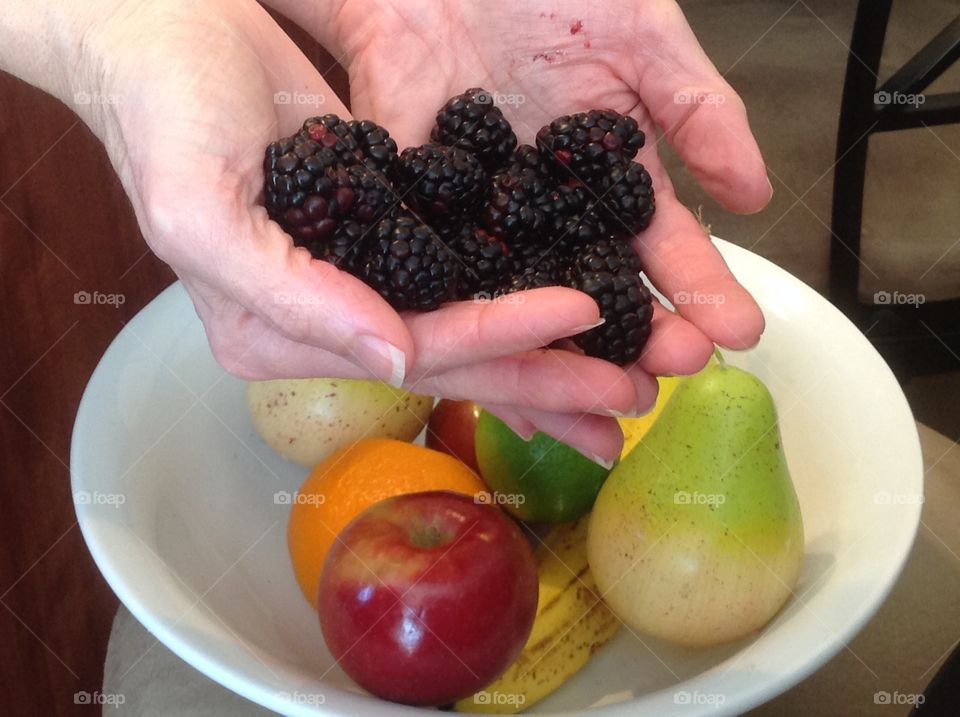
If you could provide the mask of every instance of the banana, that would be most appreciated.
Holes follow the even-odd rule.
[[[555,526],[537,549],[539,585],[537,614],[528,640],[516,661],[493,683],[475,694],[456,703],[454,709],[460,712],[494,714],[515,714],[539,701],[554,691],[586,664],[593,653],[611,639],[621,623],[599,598],[595,583],[587,565],[586,540],[589,515],[572,523]]]

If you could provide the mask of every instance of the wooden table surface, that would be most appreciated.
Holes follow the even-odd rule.
[[[4,557],[0,564],[0,712],[18,717],[96,714],[95,707],[74,704],[75,693],[99,690],[107,641],[117,602],[87,553],[75,520],[70,488],[69,444],[74,417],[84,387],[103,351],[125,323],[176,277],[149,252],[141,236],[129,204],[98,141],[66,106],[0,71],[0,132],[4,149],[0,161],[0,283],[5,297],[0,306],[0,526]],[[320,67],[339,96],[345,97],[346,77],[330,57],[301,32],[282,22],[316,67]],[[123,295],[120,307],[75,303],[76,292]]]

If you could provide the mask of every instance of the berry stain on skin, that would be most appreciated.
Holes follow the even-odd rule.
[[[583,25],[582,21],[578,19],[571,24],[570,29],[570,34],[575,35],[579,33],[583,29]]]
[[[556,62],[562,58],[564,51],[560,50],[551,51],[536,53],[532,58],[534,62],[542,60],[548,63],[552,63]]]

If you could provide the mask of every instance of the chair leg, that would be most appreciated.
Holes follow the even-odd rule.
[[[839,119],[832,207],[832,235],[830,253],[830,299],[855,321],[859,316],[858,289],[859,285],[860,241],[865,174],[868,151],[868,137],[876,123],[874,100],[878,72],[892,0],[860,0],[857,8],[847,65]]]

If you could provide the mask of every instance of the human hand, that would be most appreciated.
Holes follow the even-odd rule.
[[[652,403],[656,382],[645,374],[631,375],[606,362],[567,352],[539,348],[597,322],[598,307],[583,293],[557,288],[528,293],[523,304],[460,302],[428,314],[400,316],[362,282],[292,246],[290,240],[257,204],[262,182],[262,150],[274,137],[291,134],[307,115],[328,112],[349,116],[314,68],[259,6],[252,1],[191,3],[186,0],[157,0],[136,4],[102,1],[92,6],[74,88],[119,100],[76,107],[100,136],[132,202],[148,245],[173,267],[190,293],[205,327],[216,358],[230,371],[245,378],[316,376],[379,377],[431,395],[481,400],[523,433],[535,426],[557,433],[557,417],[577,416],[575,429],[566,431],[565,439],[585,453],[607,463],[619,453],[620,438],[598,414],[629,413]],[[313,105],[275,103],[277,92],[318,101]]]
[[[532,142],[538,128],[557,116],[593,108],[610,108],[635,117],[649,139],[638,158],[652,175],[658,207],[652,225],[634,241],[649,279],[677,305],[677,315],[657,307],[651,338],[637,367],[628,370],[643,401],[651,374],[690,374],[704,365],[715,343],[738,350],[755,344],[763,329],[763,316],[749,293],[737,282],[695,218],[678,201],[658,154],[658,127],[708,192],[733,211],[746,212],[761,210],[773,192],[758,149],[750,131],[742,101],[708,61],[674,0],[617,0],[601,3],[564,0],[547,3],[530,0],[346,0],[306,3],[295,0],[270,0],[269,4],[311,32],[348,68],[351,85],[351,105],[355,114],[387,126],[401,147],[426,142],[437,107],[466,88],[480,85],[508,101],[500,104],[521,141]],[[599,441],[617,430],[610,422],[569,412],[549,415],[522,407],[511,414],[515,428],[521,419],[553,434]],[[711,297],[709,301],[675,301],[682,295]]]

